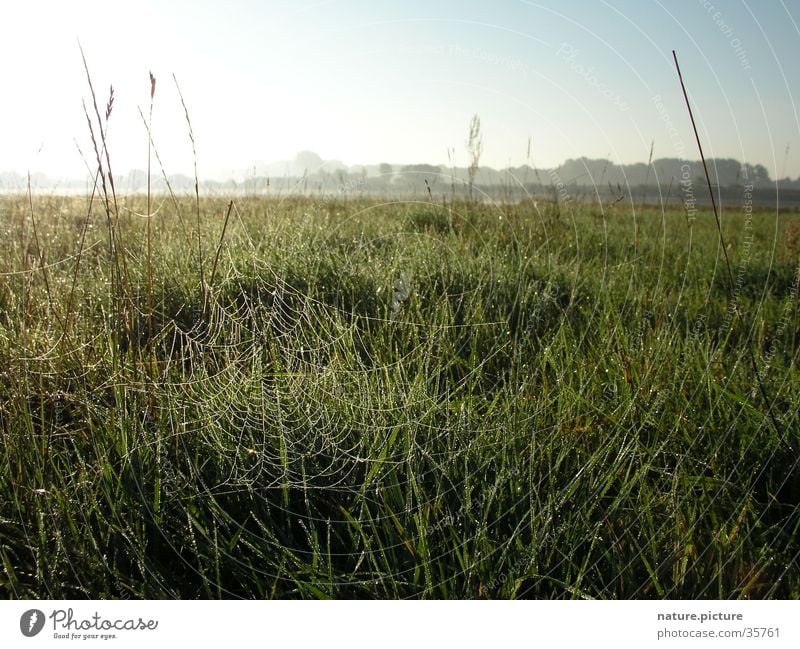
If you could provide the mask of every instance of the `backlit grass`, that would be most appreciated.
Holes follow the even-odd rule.
[[[800,597],[800,473],[797,263],[795,215],[722,213],[741,316],[733,308],[713,215],[700,211],[693,222],[681,211],[548,203],[497,205],[295,199],[237,201],[223,237],[227,199],[201,199],[198,233],[195,199],[156,199],[148,237],[146,197],[121,198],[110,225],[98,198],[0,198],[0,591],[7,597],[91,597],[764,598]],[[770,404],[760,397],[745,350],[752,343]],[[781,429],[776,431],[765,413],[770,406]]]

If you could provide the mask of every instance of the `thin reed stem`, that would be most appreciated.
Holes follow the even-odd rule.
[[[734,280],[730,262],[727,252],[710,177],[688,95],[683,79],[675,50],[672,51],[676,69],[691,122],[703,167],[721,246],[723,251],[724,259],[729,279],[731,301],[736,314],[741,318],[742,314],[738,304],[737,297],[735,293]],[[747,349],[750,362],[754,377],[767,410],[767,414],[778,438],[789,450],[793,452],[792,448],[786,441],[773,411],[773,404],[768,396],[760,376],[751,337],[747,336],[744,342]]]
[[[213,287],[219,258],[224,239],[228,225],[231,213],[234,208],[234,202],[232,199],[229,203],[223,225],[222,231],[216,249],[209,283],[209,287]]]
[[[196,144],[188,109],[178,82],[177,78],[173,73],[173,79],[176,86],[185,115],[192,148],[194,172],[194,180],[196,215],[197,246],[200,284],[204,291],[206,287],[204,277],[204,264],[201,234],[201,221],[199,191],[199,182],[197,168],[197,161]]]
[[[147,307],[148,329],[148,341],[151,341],[153,336],[153,285],[152,262],[152,230],[151,226],[152,216],[151,167],[151,155],[152,141],[148,134],[152,132],[152,120],[154,97],[156,85],[156,80],[152,72],[150,72],[150,99],[148,129],[147,185],[147,216],[146,220],[147,234]]]

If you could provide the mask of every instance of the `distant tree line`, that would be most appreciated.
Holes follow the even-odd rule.
[[[271,175],[261,174],[235,180],[205,180],[200,183],[210,193],[254,193],[341,194],[345,195],[390,193],[401,194],[426,192],[429,186],[432,192],[468,193],[472,184],[477,194],[531,190],[563,187],[614,192],[640,186],[659,187],[665,192],[672,185],[676,194],[681,182],[704,187],[705,179],[701,162],[671,158],[655,159],[650,166],[644,163],[618,165],[608,160],[582,157],[568,160],[554,168],[542,168],[526,165],[498,170],[487,166],[451,167],[444,165],[420,164],[393,165],[389,164],[328,167],[326,163],[304,169],[296,164],[284,173]],[[728,158],[715,158],[707,161],[712,184],[721,187],[738,187],[751,184],[758,188],[774,187],[775,183],[763,165],[744,163]],[[33,189],[68,192],[85,192],[88,180],[53,180],[42,174],[32,174],[31,182]],[[116,177],[116,186],[121,192],[136,193],[146,188],[146,174],[139,169]],[[26,191],[27,177],[15,172],[0,173],[0,191]],[[170,187],[176,192],[193,191],[194,178],[181,174],[173,174],[168,177]],[[778,181],[779,188],[800,190],[800,179],[783,178]],[[152,177],[152,189],[157,192],[167,191],[167,182],[159,174]]]

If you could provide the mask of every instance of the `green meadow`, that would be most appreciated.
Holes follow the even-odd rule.
[[[722,244],[712,212],[617,203],[603,206],[556,200],[491,203],[439,200],[220,197],[114,196],[100,191],[92,197],[4,196],[0,204],[0,595],[13,598],[800,598],[800,397],[798,297],[800,214],[729,208],[722,210]]]

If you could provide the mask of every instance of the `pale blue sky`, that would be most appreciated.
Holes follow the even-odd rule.
[[[113,83],[117,97],[110,127],[112,160],[119,171],[146,166],[147,139],[136,109],[149,101],[149,69],[158,77],[153,131],[168,172],[190,172],[191,148],[171,75],[176,73],[192,115],[202,176],[225,177],[247,170],[254,162],[291,158],[305,148],[350,164],[446,162],[448,148],[455,148],[456,164],[466,165],[465,139],[471,114],[478,113],[483,124],[485,164],[498,167],[525,163],[528,136],[533,138],[532,161],[540,167],[553,166],[572,156],[607,157],[618,163],[646,161],[653,138],[656,157],[697,156],[670,52],[676,48],[694,105],[707,155],[764,163],[773,175],[800,176],[800,30],[800,3],[796,0],[660,0],[526,1],[382,0],[165,2],[161,0],[86,2],[36,0],[3,9],[4,34],[0,44],[6,92],[0,105],[0,170],[37,170],[71,178],[85,172],[74,141],[88,149],[88,138],[80,100],[88,94],[76,42],[80,38],[102,96]],[[652,99],[661,95],[661,109]]]

